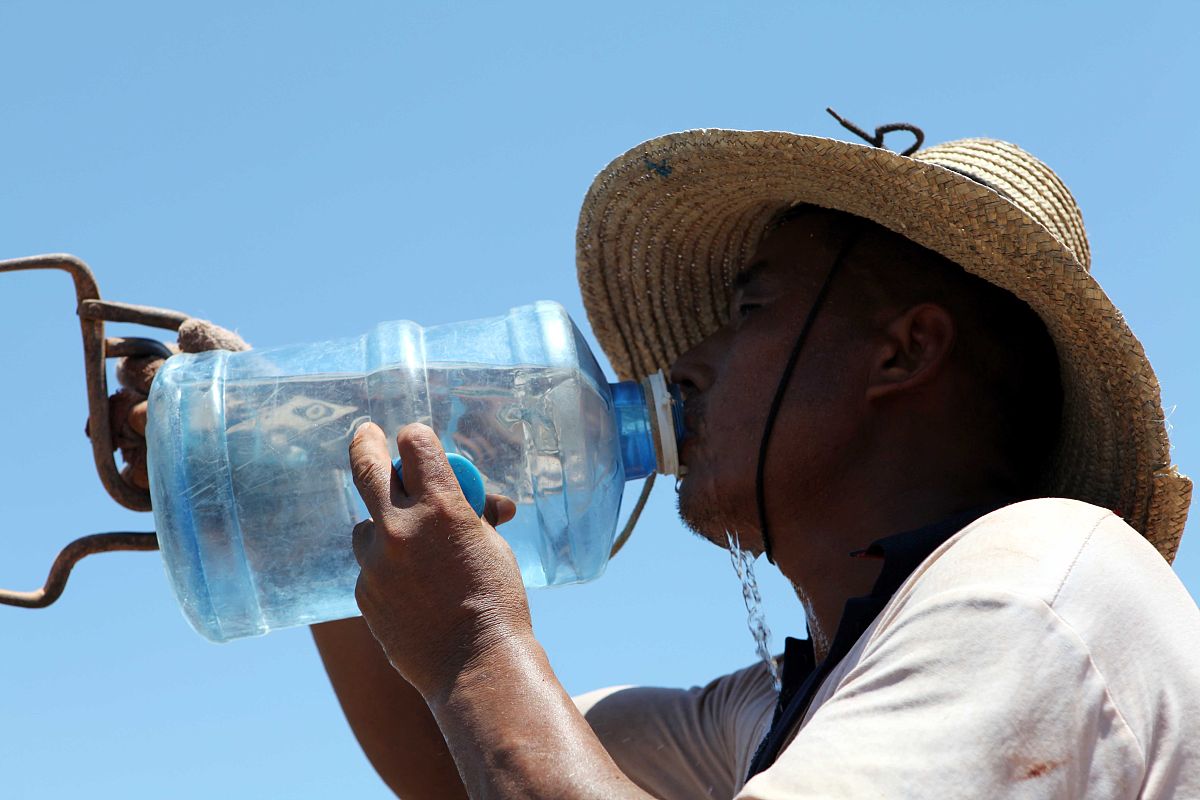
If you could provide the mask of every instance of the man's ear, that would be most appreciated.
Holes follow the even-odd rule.
[[[935,303],[923,303],[908,309],[897,316],[881,331],[867,389],[867,400],[873,401],[923,385],[936,376],[944,367],[952,350],[956,335],[954,320],[947,309]]]

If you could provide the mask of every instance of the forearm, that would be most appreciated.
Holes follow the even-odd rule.
[[[511,549],[494,528],[516,514],[515,504],[506,498],[490,495],[483,519],[466,501],[436,433],[426,425],[406,425],[396,437],[396,448],[404,465],[403,482],[395,470],[384,432],[371,422],[358,427],[349,449],[354,481],[372,517],[354,526],[352,542],[361,570],[355,592],[357,603],[392,665],[420,692],[440,728],[470,797],[519,800],[646,799],[619,770],[555,678],[541,648],[535,640],[519,566]],[[427,581],[429,563],[438,565],[438,580]]]
[[[606,800],[644,800],[649,797],[622,774],[556,678],[540,645],[530,636],[503,640],[461,671],[445,690],[427,699],[472,798],[581,800],[594,798]]]
[[[336,694],[349,723],[364,752],[384,782],[398,795],[406,799],[467,797],[440,730],[422,696],[394,670],[363,620],[355,618],[311,626],[313,636]]]

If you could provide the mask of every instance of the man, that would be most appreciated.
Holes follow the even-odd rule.
[[[491,496],[483,522],[464,503],[435,435],[418,425],[397,432],[405,482],[392,472],[385,433],[371,424],[360,429],[350,449],[356,482],[373,518],[354,533],[363,618],[314,626],[314,635],[350,723],[380,774],[403,797],[687,798],[918,797],[1200,797],[1200,614],[1168,566],[1182,533],[1191,486],[1170,464],[1156,380],[1139,344],[1088,272],[1089,254],[1078,208],[1056,175],[1030,155],[1007,143],[971,139],[899,155],[883,149],[879,130],[870,147],[779,132],[694,131],[649,141],[619,158],[597,177],[583,205],[578,236],[579,277],[593,330],[623,379],[667,367],[686,395],[680,512],[692,529],[721,546],[733,531],[745,548],[766,554],[793,583],[807,610],[811,641],[788,640],[778,696],[760,664],[692,690],[608,689],[572,701],[560,687],[534,637],[515,559],[495,530],[515,512],[510,501]],[[436,583],[419,580],[429,562],[443,565]]]

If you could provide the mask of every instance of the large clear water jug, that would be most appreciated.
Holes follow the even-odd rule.
[[[487,492],[508,495],[517,505],[516,517],[499,529],[514,551],[527,587],[569,584],[598,578],[608,562],[625,481],[678,470],[676,444],[682,433],[676,392],[658,374],[643,382],[608,383],[584,339],[560,304],[540,301],[498,317],[425,328],[410,321],[386,322],[359,338],[235,353],[219,351],[171,357],[155,378],[150,395],[147,434],[150,483],[158,538],[170,581],[188,620],[199,633],[214,641],[227,641],[280,628],[357,615],[354,591],[358,570],[351,548],[351,528],[367,515],[349,475],[348,444],[358,425],[372,419],[387,432],[395,456],[394,432],[410,421],[433,427],[447,451],[465,456],[481,472]],[[439,565],[429,564],[428,580],[437,580]]]

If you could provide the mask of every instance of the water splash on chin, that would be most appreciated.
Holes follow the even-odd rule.
[[[764,662],[771,677],[774,689],[779,692],[781,684],[778,664],[770,651],[770,631],[767,625],[762,607],[762,600],[753,566],[754,556],[740,546],[740,539],[737,533],[726,530],[726,537],[733,566],[742,586],[742,593],[748,616],[748,625],[754,639],[758,656]]]

